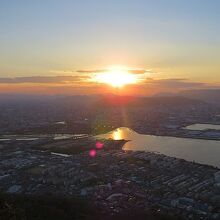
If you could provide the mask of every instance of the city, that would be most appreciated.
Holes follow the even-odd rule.
[[[220,53],[220,0],[113,0],[109,1],[99,0],[40,0],[36,1],[22,0],[1,0],[0,6],[0,220],[220,220]]]
[[[40,110],[36,117],[37,127],[35,122],[30,120],[25,112],[28,101],[19,106],[21,112],[11,109],[0,114],[2,119],[6,117],[13,118],[12,125],[8,119],[7,132],[2,129],[1,144],[0,177],[1,189],[5,192],[12,194],[36,195],[55,195],[63,197],[75,197],[86,198],[91,201],[94,206],[102,210],[102,214],[113,216],[129,209],[149,211],[155,213],[183,217],[187,219],[220,219],[220,168],[188,161],[180,158],[171,157],[157,152],[150,152],[127,150],[122,147],[128,140],[103,139],[96,135],[112,130],[116,127],[129,126],[120,120],[120,108],[126,110],[127,114],[134,115],[131,126],[140,132],[149,134],[175,137],[220,140],[220,131],[212,129],[202,131],[187,130],[185,126],[196,122],[203,123],[219,123],[220,118],[218,117],[219,107],[201,102],[199,107],[197,101],[186,100],[180,106],[167,104],[161,107],[162,97],[157,104],[157,99],[151,98],[151,102],[156,100],[155,107],[151,104],[151,108],[147,109],[142,97],[142,104],[137,107],[137,100],[127,103],[121,103],[118,107],[113,103],[106,102],[108,106],[105,111],[100,111],[96,101],[97,110],[93,108],[93,117],[89,117],[92,107],[84,106],[84,111],[77,112],[70,108],[72,127],[66,125],[68,113],[60,113],[66,117],[59,117],[59,109],[49,111],[53,118],[46,121],[47,113]],[[15,128],[15,124],[20,124],[20,128],[16,128],[17,135],[14,135],[14,130],[10,131],[10,127]],[[118,102],[122,97],[113,96],[113,99]],[[19,118],[19,123],[15,121],[14,117]],[[71,97],[73,104],[76,97]],[[180,109],[182,118],[178,117]],[[22,119],[21,115],[25,115],[27,118]],[[157,120],[165,122],[157,124]],[[22,131],[23,127],[27,128],[27,131]],[[172,102],[176,98],[168,99]],[[95,154],[90,153],[95,149]],[[157,112],[152,109],[159,109]],[[74,125],[74,120],[78,126]],[[160,108],[156,107],[159,103]]]

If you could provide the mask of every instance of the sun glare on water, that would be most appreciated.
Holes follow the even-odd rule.
[[[130,73],[127,71],[123,69],[113,69],[106,72],[101,73],[95,76],[94,80],[99,83],[105,83],[112,86],[116,88],[119,88],[129,84],[133,84],[137,82],[137,80],[135,74]]]
[[[123,138],[122,131],[120,129],[116,129],[118,130],[113,131],[112,135],[112,139],[115,140],[122,140]]]

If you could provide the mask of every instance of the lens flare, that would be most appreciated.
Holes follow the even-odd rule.
[[[96,150],[92,149],[89,151],[90,158],[91,157],[95,157],[96,155]]]
[[[102,149],[104,144],[101,142],[96,142],[96,148],[98,149]]]

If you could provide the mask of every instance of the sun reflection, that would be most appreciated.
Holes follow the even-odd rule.
[[[122,140],[123,138],[123,132],[119,129],[118,129],[114,131],[112,135],[112,138],[115,140]]]

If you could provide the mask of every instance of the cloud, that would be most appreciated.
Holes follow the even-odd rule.
[[[92,70],[78,70],[75,72],[82,73],[92,73],[96,74],[97,73],[101,73],[110,71],[110,69],[96,69]],[[128,72],[134,74],[141,74],[150,73],[151,71],[152,70],[138,69],[124,69]]]
[[[9,78],[11,77],[0,77],[0,93],[25,93],[48,94],[96,94],[113,93],[117,91],[109,85],[105,84],[97,83],[91,80],[95,75],[101,74],[110,70],[104,69],[98,69],[96,70],[59,71],[59,73],[63,73],[63,75],[59,75],[57,71],[58,76],[41,76],[19,77]],[[137,84],[131,84],[124,87],[120,91],[120,95],[152,95],[160,93],[172,92],[173,93],[178,92],[183,90],[194,89],[205,89],[220,88],[220,83],[208,83],[196,81],[192,81],[188,79],[180,78],[168,78],[164,79],[154,78],[154,74],[151,70],[139,69],[128,69],[127,71],[133,74],[137,74],[137,78],[140,79]],[[64,74],[68,73],[68,75]]]
[[[78,70],[75,72],[80,73],[99,73],[109,71],[106,69],[99,69],[97,70]]]
[[[67,75],[65,74],[71,75],[75,73],[75,71],[73,70],[51,70],[48,72],[59,75],[61,74],[62,75]]]
[[[0,93],[12,93],[53,94],[99,94],[119,92],[117,89],[117,91],[109,85],[102,84],[98,84],[90,80],[90,74],[79,74],[71,76],[40,76],[26,77],[4,78],[0,78]],[[191,81],[187,79],[173,78],[162,79],[150,78],[146,78],[146,75],[144,75],[146,79],[137,84],[131,84],[124,87],[120,92],[121,95],[152,95],[165,92],[171,92],[173,93],[188,89],[209,89],[216,88],[220,89],[220,83],[214,83],[216,84],[199,82],[195,81]]]
[[[12,78],[8,77],[4,78],[0,78],[0,84],[20,84],[24,83],[39,84],[75,84],[83,86],[92,86],[97,83],[90,81],[91,77],[90,74],[87,74],[83,75],[79,73],[71,76],[42,76],[20,77],[16,77]],[[143,75],[143,80],[141,80],[139,84],[133,85],[134,87],[147,88],[151,88],[155,87],[159,89],[175,89],[179,90],[181,89],[198,88],[211,87],[215,85],[213,85],[208,83],[198,82],[191,81],[187,79],[177,78],[158,79],[150,78],[145,75]],[[145,74],[147,70],[143,70],[137,69],[139,70],[128,70],[136,74]],[[96,70],[90,71],[92,70],[82,70],[79,72],[87,73],[91,72],[93,73],[98,70]],[[216,85],[214,86],[218,86],[220,85]]]
[[[4,78],[0,78],[0,83],[10,84],[23,83],[60,83],[75,82],[84,80],[90,78],[87,76],[73,75],[75,76],[38,76],[24,77]]]
[[[145,85],[146,84],[150,85],[149,84],[153,86],[159,86],[165,88],[175,88],[179,89],[188,88],[193,88],[197,87],[199,88],[208,86],[207,85],[207,83],[191,81],[186,79],[176,78],[178,79],[173,78],[167,79],[155,79],[149,78],[145,81]]]
[[[161,79],[151,78],[147,78],[141,82],[137,84],[131,84],[124,88],[124,94],[128,93],[134,95],[141,95],[145,96],[158,94],[163,93],[177,93],[184,90],[190,90],[207,89],[211,89],[216,88],[220,89],[220,83],[214,83],[216,84],[196,81],[192,81],[188,79],[184,79],[176,78],[178,79],[172,78]]]
[[[134,74],[139,74],[152,73],[152,71],[151,70],[139,69],[129,69],[128,72]]]

